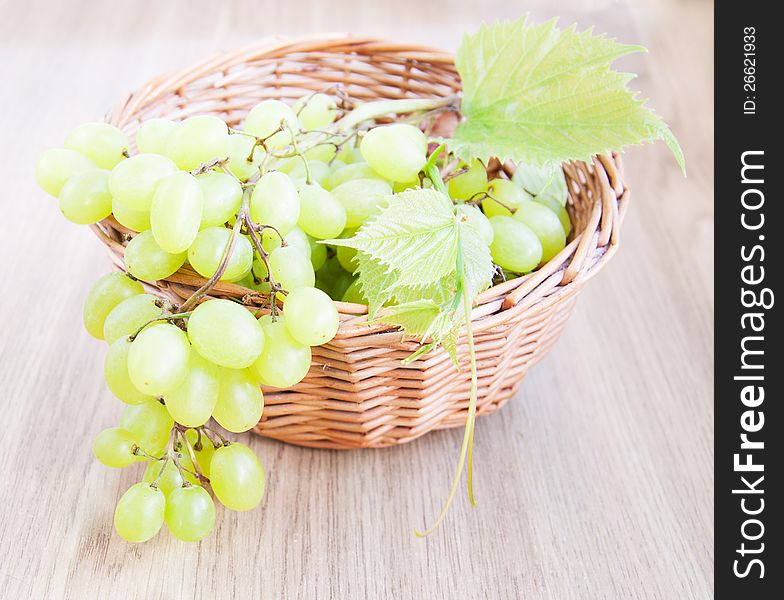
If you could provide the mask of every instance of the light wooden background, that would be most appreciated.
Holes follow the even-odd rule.
[[[712,596],[713,153],[712,3],[706,0],[512,2],[496,0],[439,1],[435,0],[170,1],[0,0],[0,202],[0,415],[0,598],[156,598],[435,599],[439,598],[614,599],[706,599]],[[513,17],[527,10],[540,20],[556,14],[649,48],[651,53],[627,59],[623,66],[641,74],[634,84],[671,123],[688,157],[689,176],[684,180],[662,144],[629,150],[626,163],[633,196],[618,257],[588,286],[560,342],[529,376],[520,393],[500,412],[479,421],[476,436],[477,509],[471,509],[462,492],[443,528],[427,540],[415,539],[411,530],[433,519],[445,495],[462,436],[461,431],[438,432],[398,449],[341,453],[302,449],[260,439],[247,440],[262,458],[269,475],[268,494],[261,509],[241,514],[219,511],[217,531],[200,545],[179,544],[166,531],[144,546],[127,545],[112,532],[114,502],[141,473],[106,469],[91,458],[90,443],[98,430],[115,424],[122,407],[103,386],[101,371],[105,345],[89,338],[81,326],[81,304],[89,285],[109,267],[101,248],[88,230],[64,222],[53,201],[34,187],[33,160],[46,147],[58,145],[69,128],[100,116],[123,93],[164,70],[180,68],[208,54],[270,35],[344,31],[380,34],[455,49],[462,31],[475,28],[479,18]]]

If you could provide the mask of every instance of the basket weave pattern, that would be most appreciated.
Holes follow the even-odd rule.
[[[465,337],[457,344],[461,370],[457,371],[441,348],[404,367],[400,362],[419,346],[389,326],[368,324],[366,306],[337,302],[342,324],[334,340],[313,350],[313,361],[306,379],[289,390],[265,388],[265,414],[255,430],[262,435],[305,446],[339,449],[388,446],[410,441],[433,429],[465,425],[471,377]],[[199,63],[181,72],[156,79],[124,98],[106,119],[132,135],[142,120],[160,116],[178,120],[194,114],[215,114],[235,126],[257,102],[267,98],[292,100],[339,82],[351,98],[360,100],[446,96],[460,89],[452,55],[428,48],[365,38],[334,36],[260,44]],[[619,155],[597,157],[592,164],[574,163],[563,165],[569,188],[568,211],[574,226],[566,248],[536,272],[491,287],[480,295],[472,313],[479,376],[478,415],[493,413],[515,393],[528,369],[540,359],[557,339],[585,282],[614,254],[629,197]],[[180,303],[205,281],[187,266],[149,289]],[[92,228],[108,248],[116,268],[123,268],[124,246],[131,232],[110,217]],[[251,290],[222,281],[210,292],[212,297],[244,298]]]

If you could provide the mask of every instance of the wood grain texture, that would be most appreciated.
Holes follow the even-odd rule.
[[[142,1],[97,3],[84,0],[0,2],[0,82],[0,137],[3,217],[0,221],[0,404],[4,420],[0,433],[0,598],[347,598],[706,599],[712,597],[713,152],[712,3],[706,0],[625,2],[562,0],[556,9],[543,0],[520,7],[498,0],[363,2]],[[295,35],[346,29],[453,48],[478,18],[514,17],[525,8],[540,20],[556,14],[650,48],[650,54],[626,58],[620,65],[641,75],[634,83],[669,121],[686,151],[690,176],[682,178],[663,145],[631,149],[624,160],[633,196],[618,256],[585,290],[559,343],[529,375],[519,394],[497,413],[479,421],[476,436],[476,510],[460,495],[443,529],[425,541],[410,533],[435,515],[446,492],[461,438],[460,430],[437,432],[399,448],[342,452],[303,449],[248,437],[268,471],[268,494],[262,507],[248,513],[219,512],[217,531],[198,545],[182,545],[165,532],[144,546],[127,545],[112,532],[113,504],[141,472],[109,470],[94,462],[89,449],[93,435],[116,422],[122,408],[105,389],[101,375],[104,347],[81,330],[81,304],[89,284],[108,267],[101,247],[87,230],[64,222],[54,203],[34,186],[31,167],[41,150],[60,143],[69,127],[100,115],[123,93],[164,70],[179,68],[205,55],[273,34]]]

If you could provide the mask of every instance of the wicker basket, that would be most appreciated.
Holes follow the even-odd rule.
[[[298,445],[340,449],[389,446],[410,441],[433,429],[464,426],[470,385],[465,339],[461,340],[458,353],[463,367],[458,373],[444,351],[437,350],[404,367],[400,361],[419,346],[387,326],[367,325],[367,306],[337,302],[342,325],[332,342],[313,349],[313,363],[307,377],[292,389],[265,389],[264,417],[255,429],[259,434]],[[124,99],[106,119],[131,134],[142,120],[155,117],[178,119],[194,114],[216,114],[232,124],[239,122],[251,107],[264,98],[294,99],[311,90],[319,90],[340,82],[351,98],[366,99],[445,96],[460,89],[451,54],[423,47],[366,38],[334,36],[260,44],[207,60],[175,74],[154,80]],[[574,163],[564,166],[570,193],[568,209],[574,228],[565,249],[536,272],[495,286],[480,295],[472,314],[479,374],[478,415],[493,413],[515,393],[529,367],[539,361],[557,339],[573,307],[580,289],[614,253],[629,196],[619,155],[597,157],[592,164]],[[158,282],[151,291],[181,302],[204,282],[187,266],[166,280]],[[116,268],[122,268],[124,247],[130,232],[110,217],[92,228],[109,249]],[[221,281],[213,290],[212,296],[243,298],[251,290]]]

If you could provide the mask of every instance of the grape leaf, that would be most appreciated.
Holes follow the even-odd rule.
[[[517,183],[532,196],[542,200],[550,199],[557,202],[562,206],[566,205],[568,194],[567,186],[563,171],[560,165],[542,166],[519,164],[513,176],[513,181]]]
[[[375,261],[369,255],[359,251],[354,259],[358,266],[355,272],[358,277],[360,290],[368,302],[369,308],[369,318],[373,318],[381,307],[394,298],[388,291],[389,287],[394,285],[395,279],[395,271],[390,271],[386,265]]]
[[[555,19],[539,25],[532,25],[525,18],[481,26],[477,34],[464,36],[456,57],[456,65],[464,87],[461,109],[464,119],[458,126],[449,145],[452,152],[465,160],[496,157],[538,165],[557,165],[568,160],[590,160],[592,156],[641,142],[663,139],[673,153],[681,169],[685,168],[683,152],[665,122],[625,86],[634,76],[614,71],[609,67],[614,60],[629,53],[644,51],[642,47],[622,44],[589,31],[578,32],[574,26],[562,31],[557,28]]]
[[[407,335],[418,337],[423,341],[428,337],[433,323],[442,312],[441,306],[428,298],[400,304],[394,305],[385,310],[383,315],[376,320],[378,322],[397,326],[403,329]]]
[[[436,344],[449,334],[451,339],[456,339],[455,328],[460,326],[463,316],[456,313],[459,280],[472,299],[492,282],[493,266],[489,248],[482,242],[479,232],[461,215],[457,215],[452,203],[444,193],[430,189],[414,189],[390,196],[381,211],[358,230],[354,237],[329,240],[325,242],[357,249],[356,261],[360,288],[369,304],[369,316],[372,320],[383,305],[391,304],[377,321],[400,326],[407,334],[432,339]],[[455,361],[455,344],[451,344],[450,353]]]
[[[333,245],[353,248],[370,256],[396,274],[396,286],[424,286],[437,281],[454,270],[457,249],[456,220],[451,201],[443,194],[433,190],[415,189],[388,196],[385,208],[361,227],[352,238],[344,238],[327,241]]]
[[[472,302],[480,292],[487,288],[491,283],[494,267],[489,248],[482,240],[478,231],[467,221],[460,221],[459,240],[462,249],[463,261],[463,268],[462,281],[467,290]]]
[[[458,334],[463,321],[463,315],[451,306],[440,305],[432,300],[428,299],[422,299],[388,307],[376,322],[399,326],[406,334],[420,338],[419,342],[423,345],[428,338],[434,341],[421,349],[403,362],[408,363],[423,353],[441,343],[449,355],[455,367],[459,368],[456,354]]]

